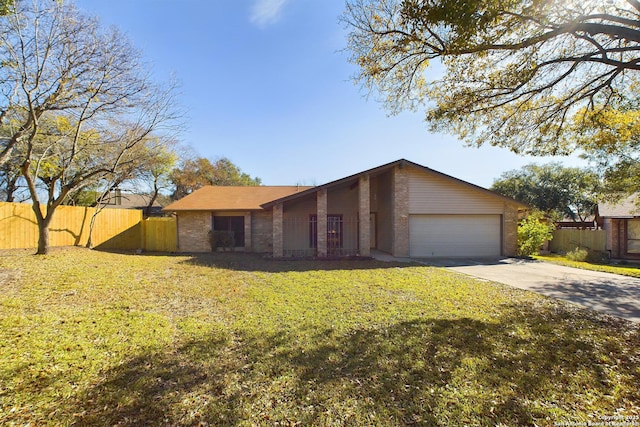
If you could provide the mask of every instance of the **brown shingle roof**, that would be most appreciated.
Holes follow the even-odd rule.
[[[151,200],[151,196],[147,194],[135,194],[122,192],[118,195],[113,193],[109,193],[107,200],[105,201],[106,207],[124,209],[137,209],[146,208]],[[155,200],[152,207],[162,207],[158,200]]]
[[[223,210],[263,210],[261,205],[270,201],[282,198],[313,187],[293,186],[206,186],[195,191],[189,195],[169,205],[162,210],[167,211],[200,211]]]
[[[638,199],[638,195],[633,195],[614,203],[610,203],[602,202],[598,204],[598,213],[600,217],[625,218],[631,218],[640,216],[640,210],[637,204]]]

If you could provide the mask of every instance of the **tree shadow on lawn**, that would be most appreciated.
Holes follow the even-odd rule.
[[[637,386],[640,381],[640,363],[636,354],[640,341],[637,326],[606,318],[594,321],[590,312],[556,304],[535,307],[518,305],[509,308],[504,316],[489,322],[467,319],[415,319],[384,326],[371,326],[339,333],[334,330],[308,331],[312,340],[301,340],[297,333],[285,329],[269,333],[242,331],[218,331],[205,338],[189,342],[178,348],[133,358],[124,364],[104,373],[105,380],[78,396],[74,405],[64,408],[65,414],[76,414],[73,422],[80,425],[217,425],[257,424],[308,425],[461,425],[466,424],[549,425],[562,420],[585,420],[596,412],[612,416],[621,407],[628,416],[640,407]]]
[[[391,268],[400,268],[421,266],[417,263],[391,262],[380,261],[367,257],[335,258],[311,259],[307,258],[293,259],[274,259],[261,254],[245,253],[218,252],[214,253],[190,254],[188,259],[184,263],[195,265],[249,272],[290,272],[344,270],[357,270]]]
[[[640,321],[640,279],[634,278],[626,278],[615,281],[604,279],[575,280],[553,281],[549,283],[530,287],[529,289],[552,297],[569,301],[609,314],[636,321]]]
[[[131,251],[113,250],[99,250],[105,252],[140,257],[148,257],[187,258],[180,263],[190,265],[218,268],[248,272],[298,272],[322,270],[326,271],[335,270],[353,270],[413,267],[426,265],[416,262],[406,262],[384,261],[377,260],[371,257],[337,257],[315,258],[291,258],[275,259],[265,254],[237,252],[183,253],[150,252],[136,253]]]

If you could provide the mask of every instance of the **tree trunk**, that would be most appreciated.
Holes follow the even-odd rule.
[[[93,249],[92,234],[94,229],[97,216],[100,212],[102,209],[99,204],[91,218],[90,223],[89,229],[88,238],[86,245],[86,248],[91,249]]]
[[[16,192],[17,188],[17,177],[13,178],[7,178],[5,192],[6,192],[5,201],[8,202],[13,202],[15,201],[14,194]]]
[[[147,218],[151,216],[151,211],[154,203],[157,198],[159,191],[157,188],[154,188],[154,192],[148,204],[145,208],[145,217]]]
[[[55,208],[49,207],[47,211],[46,216],[42,214],[39,203],[34,202],[32,207],[36,217],[38,228],[38,245],[36,255],[44,255],[48,254],[49,250],[49,228],[53,215]]]
[[[48,254],[49,248],[49,230],[48,226],[44,226],[38,223],[39,231],[38,246],[36,254],[39,255],[44,255]]]

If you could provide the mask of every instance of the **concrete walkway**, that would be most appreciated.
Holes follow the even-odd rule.
[[[562,266],[544,262],[507,258],[503,259],[487,259],[483,260],[469,259],[432,260],[418,259],[411,260],[427,265],[443,267],[456,272],[465,274],[478,278],[505,284],[578,304],[588,308],[636,322],[640,322],[640,279],[614,274],[597,272]],[[402,258],[395,261],[406,261]]]

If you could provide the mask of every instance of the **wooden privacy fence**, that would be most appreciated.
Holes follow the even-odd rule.
[[[162,252],[175,252],[177,249],[177,222],[175,218],[149,218],[142,221],[143,239],[143,249],[147,251]]]
[[[141,210],[115,209],[105,208],[97,214],[92,236],[93,246],[99,249],[143,250],[172,252],[176,250],[176,226],[174,218],[154,218],[143,220]],[[0,202],[0,249],[37,248],[38,234],[37,222],[30,204]],[[91,220],[97,208],[61,206],[56,209],[50,228],[50,246],[85,246],[88,240]]]
[[[565,253],[573,250],[578,247],[596,251],[606,251],[606,232],[603,230],[586,230],[564,229],[558,229],[553,232],[553,238],[549,244],[549,251],[557,253]]]

